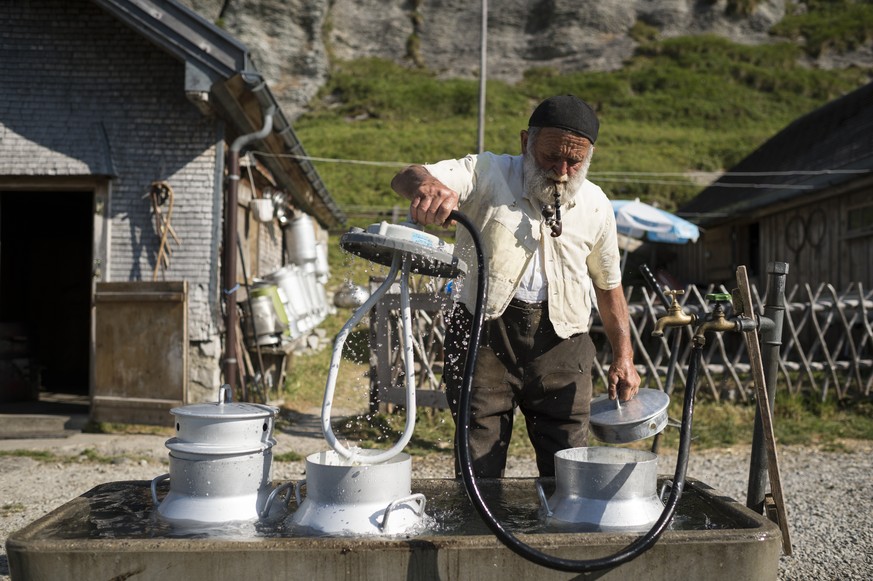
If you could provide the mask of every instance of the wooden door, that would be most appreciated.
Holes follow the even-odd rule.
[[[96,284],[95,301],[95,355],[91,416],[93,420],[103,422],[173,425],[170,409],[187,403],[188,351],[187,308],[187,283],[183,281],[160,281],[156,282],[105,282]]]

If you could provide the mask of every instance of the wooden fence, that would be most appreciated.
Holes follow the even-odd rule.
[[[855,282],[839,293],[832,285],[824,283],[814,288],[809,285],[796,285],[786,292],[786,308],[779,362],[779,387],[793,394],[812,393],[824,399],[832,392],[839,399],[857,396],[869,396],[873,382],[873,292]],[[627,287],[634,355],[643,386],[670,391],[685,384],[685,371],[694,330],[689,327],[668,330],[661,339],[650,336],[656,320],[666,312],[657,297],[644,288]],[[418,406],[446,407],[446,399],[440,385],[446,316],[452,305],[442,280],[426,282],[431,291],[423,292],[421,282],[412,284],[413,334]],[[371,407],[405,403],[398,294],[387,294],[377,306],[375,316],[370,316],[371,372]],[[749,401],[753,398],[754,386],[742,333],[708,333],[700,379],[700,392],[716,400]],[[595,367],[595,394],[606,390],[606,372],[612,355],[597,313],[590,333],[598,348]],[[705,299],[706,293],[731,291],[723,287],[700,288],[690,285],[678,299],[686,311],[704,316],[712,309]],[[753,285],[752,292],[757,314],[764,314],[764,297]],[[675,366],[670,374],[671,353],[678,350]]]

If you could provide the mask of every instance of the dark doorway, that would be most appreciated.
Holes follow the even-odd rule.
[[[87,396],[89,391],[91,304],[91,268],[93,232],[92,192],[28,192],[3,192],[0,196],[0,329],[12,337],[0,338],[10,340],[16,345],[14,355],[19,357],[19,366],[28,367],[31,390],[30,399],[39,391]],[[20,387],[12,384],[16,378],[7,373],[0,375],[0,402],[17,399],[12,392]]]

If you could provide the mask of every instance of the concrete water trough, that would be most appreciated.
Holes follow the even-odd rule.
[[[570,579],[578,575],[551,570],[526,561],[500,543],[475,513],[459,481],[448,479],[413,480],[412,489],[427,496],[428,525],[422,530],[395,536],[315,536],[292,529],[287,517],[240,527],[207,530],[183,529],[160,520],[154,507],[148,480],[102,484],[8,537],[7,550],[12,580],[104,579],[212,581],[219,579],[360,579],[369,581],[407,579],[469,580]],[[614,569],[593,574],[592,578],[619,579],[674,580],[693,577],[728,581],[776,579],[781,548],[780,530],[774,523],[700,481],[689,479],[671,526],[648,552]],[[535,478],[481,480],[480,487],[494,514],[526,543],[546,553],[569,559],[590,559],[608,556],[629,545],[640,533],[587,532],[553,527],[543,521]],[[553,479],[538,480],[547,494],[555,490]],[[294,500],[290,501],[289,514],[296,509]]]

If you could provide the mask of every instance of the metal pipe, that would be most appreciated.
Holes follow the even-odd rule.
[[[785,309],[785,290],[789,263],[781,262],[769,262],[768,267],[768,292],[761,324],[762,362],[765,372],[765,379],[770,410],[774,409],[776,387]],[[755,418],[748,483],[746,506],[760,514],[764,513],[765,493],[769,477],[767,452],[762,419],[757,405]]]
[[[223,265],[223,290],[225,307],[224,379],[231,389],[235,389],[239,365],[237,357],[237,334],[238,316],[234,296],[238,288],[237,277],[237,210],[240,173],[240,152],[242,148],[253,141],[264,138],[272,131],[273,119],[276,109],[275,105],[270,105],[264,113],[263,126],[259,131],[241,136],[234,140],[228,153],[228,179],[225,209],[225,223],[222,261]],[[256,95],[267,86],[262,82],[252,90]]]
[[[678,357],[681,345],[682,333],[681,329],[674,331],[673,342],[665,380],[665,391],[668,395],[672,395],[675,372],[678,362]]]
[[[384,281],[356,311],[337,335],[329,369],[322,406],[322,431],[326,441],[331,448],[350,463],[375,464],[386,462],[399,454],[411,438],[415,421],[415,376],[413,370],[414,356],[411,350],[411,316],[408,287],[409,261],[399,253],[395,253],[390,269]],[[388,292],[401,270],[402,264],[401,293],[401,312],[405,345],[404,358],[407,392],[407,420],[404,432],[398,442],[389,450],[375,454],[360,455],[360,450],[348,448],[338,441],[331,425],[331,416],[337,378],[344,345],[349,334],[360,321],[379,301]]]
[[[487,75],[486,71],[487,59],[487,33],[488,7],[487,0],[482,0],[481,11],[480,61],[479,96],[478,131],[478,153],[482,153],[485,147],[484,144],[486,96],[486,91]]]

